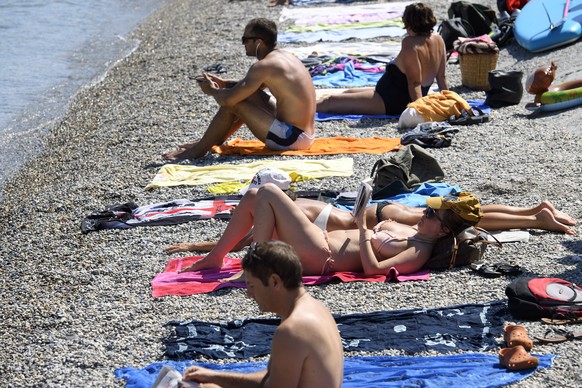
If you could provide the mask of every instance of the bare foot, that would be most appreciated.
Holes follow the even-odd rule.
[[[162,157],[167,160],[173,160],[195,159],[204,156],[207,152],[201,153],[193,148],[199,143],[195,141],[193,142],[183,143],[178,145],[178,149],[166,152],[162,154]]]
[[[163,249],[166,254],[171,254],[179,252],[184,252],[201,251],[208,252],[214,247],[215,243],[207,242],[197,242],[193,243],[179,243],[173,244]]]
[[[286,1],[280,0],[270,0],[268,4],[266,5],[269,7],[271,7],[279,5],[289,5],[289,0],[284,0]]]
[[[245,275],[244,271],[240,271],[235,274],[227,278],[221,279],[218,281],[221,283],[230,283],[228,282],[236,283],[245,282]]]
[[[556,209],[550,201],[546,200],[541,203],[542,208],[545,208],[550,210],[553,214],[556,220],[566,225],[567,225],[571,226],[576,225],[577,221],[572,217],[567,214]]]
[[[189,272],[199,271],[201,270],[208,269],[221,268],[223,262],[221,258],[217,259],[213,258],[209,255],[206,256],[193,264],[178,271],[178,273]]]
[[[572,229],[571,229],[566,225],[560,222],[555,218],[553,213],[548,209],[543,209],[535,215],[536,220],[540,223],[540,228],[546,230],[560,232],[571,235],[576,235],[576,232]]]

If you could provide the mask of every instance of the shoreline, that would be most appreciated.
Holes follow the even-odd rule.
[[[253,60],[244,57],[239,38],[248,19],[265,16],[276,21],[281,8],[267,8],[265,0],[232,2],[227,0],[169,0],[152,13],[128,38],[141,40],[140,47],[109,70],[102,82],[79,93],[58,125],[47,135],[44,149],[11,177],[0,200],[3,314],[1,337],[6,349],[1,358],[3,380],[14,386],[123,386],[112,374],[116,368],[126,366],[143,367],[163,357],[162,340],[168,333],[165,323],[174,320],[226,321],[238,318],[265,317],[241,289],[224,289],[210,294],[152,299],[150,281],[162,270],[170,257],[162,252],[165,246],[179,241],[218,239],[226,224],[221,220],[197,221],[179,225],[100,231],[82,235],[79,226],[84,216],[117,203],[132,201],[142,205],[180,198],[201,198],[209,195],[205,186],[175,187],[144,191],[163,161],[159,155],[177,144],[200,137],[216,111],[216,104],[203,95],[190,78],[207,66],[220,61],[226,65],[228,78],[241,77]],[[446,174],[444,181],[475,193],[482,202],[528,206],[549,198],[559,209],[580,220],[582,215],[579,187],[582,174],[582,137],[574,135],[582,113],[580,108],[534,117],[523,108],[533,97],[525,92],[519,105],[492,110],[490,123],[462,128],[449,148],[427,150],[438,160]],[[484,279],[466,267],[444,272],[432,272],[428,282],[331,284],[306,288],[311,294],[325,302],[333,313],[343,314],[384,310],[442,307],[471,302],[505,300],[504,290],[511,278]],[[487,249],[486,262],[521,265],[525,276],[556,276],[582,285],[582,243],[579,237],[531,230],[531,241]],[[582,77],[582,65],[574,63],[582,46],[580,41],[560,49],[538,54],[528,53],[514,43],[501,51],[497,69],[522,69],[525,78],[533,68],[555,60],[559,66],[556,82]],[[582,341],[569,341],[558,345],[536,345],[534,352],[558,354],[551,369],[540,370],[514,387],[571,386],[579,377],[578,355],[582,352]],[[319,136],[400,136],[394,120],[363,120],[359,122],[340,121],[316,123]],[[354,191],[380,155],[354,154],[354,175],[347,178],[329,178],[299,183],[298,190],[316,190],[330,187]],[[486,94],[461,87],[459,66],[447,64],[447,76],[453,89],[466,99],[484,99]],[[209,155],[195,162],[199,166],[246,162],[250,158]],[[547,327],[540,322],[518,322],[527,328],[531,337],[543,335]],[[429,2],[440,20],[446,17],[449,1],[437,0]],[[402,351],[388,350],[370,355],[401,355]],[[249,140],[250,132],[244,128],[239,135]],[[495,0],[486,0],[484,4],[496,9]],[[321,156],[332,160],[347,155]]]

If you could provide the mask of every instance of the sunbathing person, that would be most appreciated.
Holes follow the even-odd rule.
[[[489,231],[513,229],[539,229],[575,235],[575,231],[570,226],[576,225],[576,220],[555,208],[551,202],[546,200],[534,207],[528,208],[494,204],[482,205],[481,208],[483,215],[477,225]],[[350,211],[343,210],[321,201],[302,198],[298,198],[294,201],[311,222],[315,222],[323,229],[330,231],[341,229],[352,229],[356,227],[356,223]],[[424,208],[411,207],[401,203],[388,201],[370,205],[366,210],[366,221],[369,226],[384,220],[392,220],[409,225],[413,225],[419,222],[423,215]],[[217,242],[194,242],[190,243],[176,243],[165,248],[165,252],[170,254],[178,252],[191,251],[209,251],[215,246]],[[253,240],[250,234],[234,246],[233,251],[239,251],[249,244]],[[256,196],[256,190],[251,190],[247,196],[251,197]]]
[[[478,200],[468,192],[446,198],[433,196],[427,200],[428,207],[417,224],[412,226],[392,221],[384,221],[378,224],[374,223],[373,229],[368,228],[364,211],[356,221],[357,228],[326,232],[313,223],[297,205],[283,191],[273,184],[265,184],[258,189],[255,200],[254,196],[245,195],[233,213],[231,220],[214,248],[203,258],[181,271],[195,271],[211,268],[221,268],[223,259],[233,248],[254,226],[253,241],[260,242],[276,239],[286,242],[294,247],[301,260],[304,275],[319,275],[337,271],[362,272],[366,274],[384,274],[393,266],[401,275],[415,272],[422,268],[432,255],[432,248],[437,240],[452,233],[457,233],[467,226],[476,224],[482,216]]]
[[[329,311],[322,303],[310,296],[304,288],[301,277],[302,269],[298,256],[291,246],[279,241],[270,241],[253,245],[242,260],[242,266],[246,273],[247,295],[255,300],[261,311],[275,313],[281,317],[281,322],[275,331],[272,340],[272,349],[267,369],[252,373],[233,373],[216,371],[197,366],[191,366],[184,373],[183,380],[202,383],[201,387],[213,386],[228,387],[341,387],[343,378],[343,347],[336,323]]]
[[[408,35],[402,40],[400,53],[394,60],[386,66],[386,71],[375,87],[349,89],[342,93],[330,95],[317,102],[317,112],[344,114],[394,115],[400,115],[409,103],[427,95],[430,87],[435,79],[441,91],[449,89],[445,74],[446,58],[445,43],[439,34],[433,33],[433,29],[437,22],[430,7],[423,3],[414,3],[406,7],[402,19]]]
[[[243,79],[239,81],[223,79],[213,74],[204,74],[196,78],[200,87],[204,93],[214,98],[220,107],[203,136],[198,142],[183,144],[176,150],[167,152],[162,155],[165,159],[172,160],[192,159],[202,157],[215,145],[220,145],[245,123],[251,132],[269,148],[275,150],[300,150],[309,149],[315,137],[314,125],[315,109],[315,89],[311,78],[307,70],[300,60],[288,52],[276,49],[277,35],[277,25],[268,19],[258,18],[250,21],[245,28],[242,40],[247,56],[255,56],[259,60],[252,65]],[[271,94],[265,93],[264,88],[268,88]]]

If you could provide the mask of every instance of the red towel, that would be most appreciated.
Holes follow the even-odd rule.
[[[202,293],[208,293],[226,287],[246,288],[245,283],[222,283],[218,281],[233,275],[241,270],[240,259],[225,257],[222,269],[211,269],[192,272],[178,273],[177,271],[192,264],[204,256],[189,256],[187,257],[170,259],[163,273],[158,273],[152,281],[152,296],[155,298],[169,295],[184,296]],[[325,283],[337,279],[345,282],[360,281],[385,282],[393,279],[397,281],[424,280],[429,280],[429,270],[422,270],[413,274],[401,275],[392,267],[386,275],[366,275],[354,272],[335,272],[329,275],[313,276],[303,276],[304,285],[313,285]]]

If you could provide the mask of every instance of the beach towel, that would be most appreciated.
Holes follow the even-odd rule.
[[[331,3],[352,3],[356,1],[359,2],[372,1],[376,1],[374,0],[292,0],[293,6],[303,6],[316,4]]]
[[[395,26],[368,28],[348,28],[340,30],[325,30],[310,32],[283,32],[278,35],[278,41],[284,43],[289,43],[306,42],[311,43],[321,41],[333,41],[338,42],[352,38],[363,39],[362,40],[380,37],[399,37],[404,36],[403,24],[399,26]]]
[[[338,159],[280,160],[261,160],[249,163],[231,164],[220,164],[208,166],[200,166],[173,164],[169,164],[162,166],[152,181],[146,186],[146,190],[155,188],[184,185],[197,185],[236,181],[249,181],[258,170],[267,167],[275,167],[287,172],[292,176],[299,175],[306,179],[318,179],[333,176],[351,176],[353,172],[353,158],[338,158]]]
[[[92,213],[84,218],[81,223],[81,232],[86,233],[93,231],[108,229],[126,229],[138,226],[147,226],[172,225],[211,218],[220,219],[230,219],[232,211],[240,201],[242,195],[217,195],[217,196],[195,200],[181,199],[154,204],[139,206],[133,202],[117,205],[113,205],[102,211]],[[461,192],[461,188],[443,183],[425,183],[417,188],[412,192],[378,200],[370,201],[374,203],[386,200],[401,202],[413,207],[426,206],[426,196],[443,196],[448,194]],[[354,202],[353,198],[336,198],[340,193],[333,191],[315,190],[313,191],[296,191],[295,195],[299,198],[317,199],[322,196],[339,208],[351,211]],[[495,236],[506,241],[525,241],[526,236],[522,233],[516,235],[517,232],[506,232],[501,236]],[[235,193],[248,183],[237,183],[236,189],[228,192]]]
[[[369,42],[364,41],[360,42],[322,42],[308,46],[294,47],[286,47],[282,49],[287,51],[302,59],[314,54],[321,55],[327,55],[331,57],[347,56],[367,58],[380,56],[385,58],[395,58],[400,51],[400,44],[394,41],[374,42]]]
[[[161,203],[139,206],[133,202],[112,206],[104,211],[92,213],[81,221],[81,231],[85,233],[105,229],[124,229],[141,226],[173,225],[202,219],[217,218],[230,218],[230,213],[239,202],[239,199],[214,199],[194,201],[185,198]]]
[[[214,152],[224,155],[312,155],[335,154],[352,154],[356,153],[379,154],[396,150],[400,148],[400,138],[383,138],[379,137],[365,138],[355,138],[349,137],[337,136],[330,138],[316,138],[314,142],[309,150],[293,151],[276,151],[265,148],[265,144],[258,140],[243,140],[239,138],[229,141],[225,144],[213,147]]]
[[[184,268],[201,259],[204,256],[188,256],[169,259],[164,272],[157,274],[152,281],[152,297],[156,298],[169,295],[182,296],[212,292],[227,287],[245,288],[246,284],[242,282],[229,282],[221,283],[219,279],[225,279],[242,270],[240,259],[224,257],[223,267],[219,269],[210,269],[193,272],[177,273],[180,269]],[[416,273],[407,275],[401,275],[393,267],[385,275],[366,275],[354,272],[335,272],[327,275],[311,276],[303,276],[303,282],[306,286],[326,283],[335,280],[346,282],[360,281],[385,282],[392,280],[400,281],[423,280],[429,280],[429,270],[421,270]]]
[[[282,8],[279,19],[280,23],[291,19],[295,24],[304,24],[303,20],[310,20],[315,15],[323,15],[339,17],[343,15],[365,15],[383,13],[393,13],[396,18],[401,17],[406,6],[412,2],[387,2],[385,3],[363,4],[359,5],[339,6],[327,7],[329,6],[303,8],[289,7]]]
[[[488,303],[459,305],[430,309],[416,309],[350,314],[334,315],[345,352],[358,351],[376,352],[388,349],[399,349],[411,354],[427,351],[443,353],[458,351],[483,351],[493,349],[498,346],[496,339],[501,333],[507,311],[503,300]],[[203,357],[214,359],[234,358],[243,359],[268,355],[270,351],[272,335],[281,321],[276,318],[255,318],[213,323],[196,320],[167,322],[167,325],[173,328],[173,333],[164,341],[166,358],[176,360]]]
[[[316,75],[312,76],[312,81],[315,86],[328,87],[339,87],[350,88],[372,86],[376,85],[379,80],[385,72],[371,72],[363,70],[359,70],[355,69],[354,64],[350,62],[347,62],[342,70],[338,70],[334,72],[330,72],[323,75]]]
[[[549,369],[555,356],[551,354],[543,355],[536,354],[541,364],[535,369],[516,371],[507,370],[498,363],[498,355],[475,353],[427,357],[397,356],[373,356],[344,358],[344,378],[342,386],[347,388],[378,387],[457,387],[492,388],[508,386],[524,379],[535,373],[537,369]],[[168,365],[182,373],[190,366],[197,365],[216,370],[243,373],[250,373],[267,368],[267,362],[250,362],[226,364],[216,364],[187,361],[163,361],[150,364],[142,369],[131,367],[117,368],[114,373],[116,378],[125,380],[125,388],[150,388],[162,367]]]

